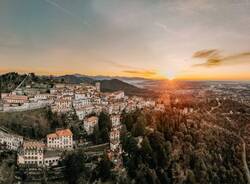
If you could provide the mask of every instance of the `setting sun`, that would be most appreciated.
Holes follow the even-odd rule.
[[[165,73],[167,74],[165,75],[168,80],[172,80],[175,79],[176,75],[177,74],[173,71],[169,71]]]

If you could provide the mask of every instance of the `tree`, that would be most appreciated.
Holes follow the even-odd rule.
[[[92,136],[92,141],[96,144],[98,144],[100,141],[99,142],[100,132],[98,127],[97,124],[94,128]]]
[[[189,169],[188,172],[187,176],[187,180],[186,183],[189,184],[196,184],[196,181],[195,176],[192,170]]]
[[[111,125],[111,121],[109,115],[103,112],[101,112],[99,118],[98,123],[99,133],[100,131],[99,136],[99,140],[101,140],[101,143],[104,143],[109,141],[109,133],[111,129],[112,123]]]
[[[79,151],[80,152],[75,152],[68,155],[66,157],[63,161],[64,164],[66,168],[64,174],[66,179],[69,183],[70,184],[76,184],[81,175],[85,174],[82,172],[86,171],[85,166],[85,158],[86,158],[84,154],[83,153]]]
[[[125,114],[124,116],[123,114],[122,123],[125,124],[128,131],[132,131],[131,130],[135,121],[134,120],[132,114]]]
[[[103,112],[101,112],[99,116],[98,125],[100,130],[107,128],[110,132],[112,126],[110,117],[109,116],[109,115]]]
[[[112,163],[109,159],[107,155],[108,154],[104,154],[103,158],[102,159],[98,164],[97,169],[97,171],[98,175],[97,173],[98,178],[101,178],[101,181],[104,182],[108,180],[111,176]]]
[[[147,137],[145,137],[142,142],[141,145],[143,146],[141,148],[144,154],[150,154],[148,155],[152,154],[153,151],[149,141]]]
[[[145,128],[146,120],[144,116],[140,116],[140,118],[139,116],[136,122],[133,126],[132,131],[132,135],[136,137],[141,136],[143,136],[145,133]]]

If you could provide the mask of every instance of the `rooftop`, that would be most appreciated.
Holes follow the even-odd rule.
[[[26,148],[44,148],[45,146],[45,144],[41,142],[35,141],[26,141],[23,143],[23,147]]]
[[[58,130],[54,133],[48,134],[47,137],[54,138],[65,136],[72,136],[73,135],[70,129],[65,129],[61,130]]]
[[[98,117],[94,116],[92,116],[85,119],[85,120],[89,122],[93,122],[98,121]]]

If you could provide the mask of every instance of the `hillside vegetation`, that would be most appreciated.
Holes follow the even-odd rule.
[[[41,138],[45,136],[48,132],[50,126],[48,125],[50,124],[48,119],[46,115],[46,110],[44,109],[41,109],[37,110],[22,112],[16,112],[6,113],[4,112],[0,113],[0,126],[3,126],[11,130],[16,133],[32,138]]]
[[[10,112],[12,113],[2,112],[0,114],[0,126],[4,127],[18,134],[28,138],[36,139],[40,139],[45,138],[47,134],[54,131],[58,128],[69,128],[73,131],[74,135],[74,136],[78,136],[79,132],[80,133],[76,125],[80,123],[78,119],[74,114],[71,118],[66,116],[68,115],[62,114],[61,115],[54,113],[53,114],[49,108],[48,109],[44,108],[45,109],[40,109],[36,110],[21,112]]]

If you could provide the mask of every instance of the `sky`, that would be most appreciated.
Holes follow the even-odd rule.
[[[43,75],[48,74],[58,75],[69,74],[76,74],[140,77],[157,79],[164,78],[171,78],[191,80],[250,80],[250,0],[125,0],[14,0],[0,0],[0,74],[13,71],[22,73],[33,72]]]

